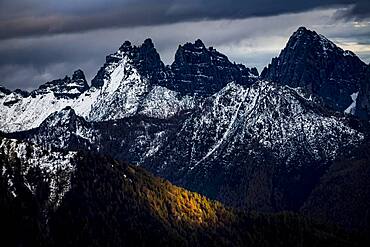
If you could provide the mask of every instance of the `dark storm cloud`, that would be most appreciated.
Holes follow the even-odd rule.
[[[104,1],[92,0],[82,0],[78,1],[72,0],[55,1],[41,0],[0,0],[0,39],[64,33],[73,33],[106,28],[123,27],[131,27],[166,24],[188,21],[213,20],[226,19],[232,20],[258,16],[270,16],[288,13],[295,13],[317,8],[324,8],[336,6],[352,6],[348,10],[340,12],[340,16],[354,19],[369,17],[370,9],[368,0],[316,0],[306,1],[288,0],[284,1],[266,0],[236,0],[232,1],[220,0],[134,0],[108,0]]]
[[[339,10],[337,14],[338,18],[344,18],[348,19],[361,20],[368,19],[370,16],[370,1],[368,0],[364,0],[362,1],[356,1],[356,3],[352,5],[351,6],[351,7],[345,10]]]

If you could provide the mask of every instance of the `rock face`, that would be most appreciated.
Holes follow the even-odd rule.
[[[82,70],[78,70],[73,73],[72,77],[67,76],[63,79],[54,80],[46,83],[42,85],[36,90],[31,93],[32,98],[37,96],[35,95],[46,94],[52,92],[56,98],[76,98],[89,89],[85,76]]]
[[[254,78],[258,77],[258,73],[255,68],[253,69],[249,69],[242,65],[238,65],[230,62],[226,56],[220,53],[213,48],[206,48],[202,41],[198,39],[194,44],[190,43],[187,43],[179,47],[176,53],[174,62],[171,66],[171,70],[175,81],[169,86],[173,88],[173,90],[188,94],[193,94],[210,95],[217,92],[229,83],[233,82],[244,85],[252,84]]]
[[[345,51],[338,47],[323,36],[318,34],[303,27],[301,27],[291,36],[286,46],[281,52],[279,57],[272,59],[271,63],[261,74],[262,78],[293,87],[302,87],[311,93],[320,97],[325,104],[336,111],[344,112],[355,101],[354,96],[358,94],[360,87],[360,81],[363,76],[366,66],[355,54],[349,51]]]
[[[106,62],[100,69],[95,77],[92,81],[92,86],[97,88],[101,88],[110,77],[109,71],[115,69],[115,65],[119,64],[123,57],[127,57],[128,60],[130,60],[132,66],[136,68],[140,75],[147,78],[152,84],[159,84],[157,85],[167,84],[165,81],[168,77],[165,66],[161,60],[159,55],[157,52],[151,39],[146,39],[142,45],[138,47],[132,45],[129,41],[125,41],[116,53],[106,56]]]
[[[87,122],[84,118],[77,116],[74,110],[67,106],[66,108],[52,114],[48,118],[44,120],[40,126],[34,129],[27,131],[8,134],[9,137],[19,139],[25,139],[45,148],[54,148],[66,150],[85,150],[105,154],[109,154],[117,159],[130,161],[135,164],[142,162],[143,159],[162,147],[166,143],[166,139],[171,137],[178,129],[184,119],[186,119],[187,115],[175,118],[165,119],[158,119],[139,115],[121,120],[115,120],[100,122]]]
[[[354,106],[355,110],[355,115],[361,118],[362,119],[369,120],[370,118],[370,65],[369,65],[364,75],[361,79],[360,85],[360,90]]]
[[[5,97],[7,95],[11,94],[11,90],[8,89],[2,86],[0,86],[0,97]]]
[[[33,138],[29,139],[32,143],[39,144],[44,147],[48,149],[48,145],[53,147],[57,147],[64,150],[77,150],[83,146],[85,150],[95,151],[92,146],[92,141],[97,142],[96,138],[98,135],[91,130],[91,125],[87,122],[81,117],[76,115],[75,111],[69,106],[58,112],[55,112],[46,118],[39,127],[36,135],[36,128],[29,132],[35,134]]]

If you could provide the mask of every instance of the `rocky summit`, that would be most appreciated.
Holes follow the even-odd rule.
[[[202,41],[198,39],[193,43],[187,43],[183,45],[180,45],[175,55],[175,60],[171,66],[171,70],[173,75],[173,83],[169,85],[173,90],[188,94],[210,95],[217,92],[229,83],[232,82],[245,85],[252,84],[258,76],[257,68],[249,69],[242,65],[231,63],[225,55],[220,53],[212,47],[206,48]]]
[[[367,65],[363,62],[351,51],[345,51],[323,36],[305,28],[301,27],[291,36],[286,46],[277,58],[273,58],[271,64],[266,67],[261,74],[262,79],[276,82],[293,87],[303,87],[309,92],[319,97],[325,105],[336,111],[351,113],[355,112],[355,107],[351,103],[355,102],[360,89],[360,83],[366,69]]]

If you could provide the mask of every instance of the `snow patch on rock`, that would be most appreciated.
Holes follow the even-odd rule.
[[[352,103],[350,105],[347,109],[345,109],[344,113],[349,114],[350,114],[354,115],[355,113],[356,107],[356,103],[359,92],[354,92],[356,93],[351,94]]]

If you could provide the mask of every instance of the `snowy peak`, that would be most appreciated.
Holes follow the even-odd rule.
[[[89,87],[86,80],[84,73],[81,69],[75,70],[72,76],[72,80],[76,85],[77,88],[78,86],[81,90],[81,92],[86,91]]]
[[[68,125],[76,121],[77,116],[74,110],[69,106],[68,106],[66,107],[60,111],[56,112],[52,114],[48,117],[45,120],[40,126],[41,127],[55,127],[64,126]]]
[[[125,41],[116,52],[107,56],[105,62],[93,80],[90,89],[81,70],[75,71],[72,76],[46,83],[30,94],[19,90],[13,91],[0,88],[0,129],[5,132],[11,132],[27,130],[38,127],[51,113],[59,111],[70,105],[78,115],[89,121],[98,121],[115,120],[138,115],[143,115],[161,119],[165,119],[175,116],[182,111],[192,109],[205,98],[219,92],[227,85],[232,82],[238,85],[251,86],[259,80],[257,68],[249,69],[243,65],[230,62],[226,56],[211,47],[207,48],[201,40],[180,45],[176,53],[174,63],[170,66],[164,65],[151,39],[147,39],[139,46],[132,45],[130,41]],[[357,58],[339,48],[322,36],[304,28],[300,28],[292,36],[287,45],[278,58],[274,58],[270,66],[264,71],[263,76],[268,81],[272,81],[292,87],[301,87],[323,101],[327,105],[337,110],[344,112],[352,113],[356,111],[356,96],[363,98],[360,88],[360,80],[363,76],[363,70],[364,63]]]
[[[345,51],[337,46],[325,37],[301,26],[290,38],[286,46],[277,58],[273,58],[271,64],[262,71],[261,78],[293,87],[302,87],[310,93],[321,98],[325,105],[337,111],[343,112],[353,103],[351,95],[359,91],[360,84],[360,80],[366,68],[366,64],[351,52]]]
[[[74,150],[79,150],[77,147],[83,146],[87,150],[91,150],[91,141],[95,135],[88,122],[83,118],[77,115],[75,111],[70,107],[68,106],[63,109],[59,111],[53,113],[49,116],[41,123],[39,127],[30,131],[26,132],[14,133],[15,137],[23,137],[23,135],[27,135],[32,134],[32,138],[29,138],[29,141],[44,146],[47,148],[50,146],[57,147],[61,149]]]
[[[140,47],[133,46],[128,41],[123,44],[118,51],[106,57],[106,62],[92,82],[92,87],[88,88],[83,72],[78,70],[71,77],[67,76],[63,79],[55,80],[42,85],[29,96],[24,97],[25,93],[11,91],[3,89],[0,98],[0,129],[5,132],[23,131],[38,127],[49,115],[70,105],[78,115],[90,121],[102,121],[120,119],[132,116],[136,114],[149,115],[153,117],[166,118],[176,115],[180,111],[193,107],[193,99],[172,91],[166,87],[164,81],[170,78],[169,73],[160,59],[151,40],[147,39]]]
[[[132,65],[132,61],[128,56],[124,56],[122,60],[117,63],[113,63],[106,67],[105,72],[105,77],[100,93],[93,104],[90,112],[89,119],[93,121],[101,121],[124,118],[136,114],[143,98],[148,92],[150,88],[149,81],[140,75],[137,69]]]
[[[144,41],[142,45],[138,46],[132,46],[130,41],[125,41],[118,51],[122,52],[132,60],[132,64],[138,69],[143,76],[150,77],[152,74],[164,69],[164,65],[160,58],[159,54],[156,50],[152,40],[148,38]]]
[[[125,41],[121,46],[119,49],[121,51],[128,54],[130,52],[131,52],[132,49],[132,45],[130,41]]]
[[[170,78],[169,72],[162,61],[158,52],[157,52],[151,39],[146,39],[141,46],[136,48],[135,56],[132,59],[135,66],[141,75],[145,77],[149,80],[151,84],[164,86],[167,85]]]
[[[141,76],[145,77],[153,83],[158,83],[158,81],[162,81],[166,76],[164,72],[165,67],[158,54],[151,39],[146,39],[141,46],[133,46],[130,41],[125,41],[116,53],[108,55],[106,58],[106,62],[92,81],[92,86],[99,88],[103,86],[105,82],[110,80],[110,73],[120,64],[125,60],[139,72]]]
[[[119,49],[118,51],[114,53],[107,56],[106,57],[106,61],[102,67],[99,70],[97,74],[93,79],[91,83],[92,87],[98,88],[102,88],[104,84],[106,84],[111,78],[110,79],[110,74],[115,70],[125,57],[127,61],[129,56],[132,51],[132,47],[131,42],[127,41],[123,43],[123,44]]]
[[[96,99],[92,104],[90,113],[87,118],[91,121],[103,121],[123,118],[132,116],[136,114],[141,114],[153,116],[160,118],[166,118],[175,115],[181,110],[187,109],[192,106],[192,99],[188,97],[179,95],[169,89],[173,80],[169,69],[165,67],[158,54],[151,39],[146,39],[141,46],[134,46],[128,41],[124,42],[116,53],[107,56],[106,62],[92,82],[93,87],[100,91]],[[173,108],[169,109],[170,105]]]
[[[82,70],[78,70],[73,73],[72,77],[66,76],[62,79],[53,80],[42,85],[36,90],[35,89],[31,94],[33,98],[37,95],[41,95],[51,93],[53,93],[55,97],[60,98],[76,98],[89,89],[85,76]]]

